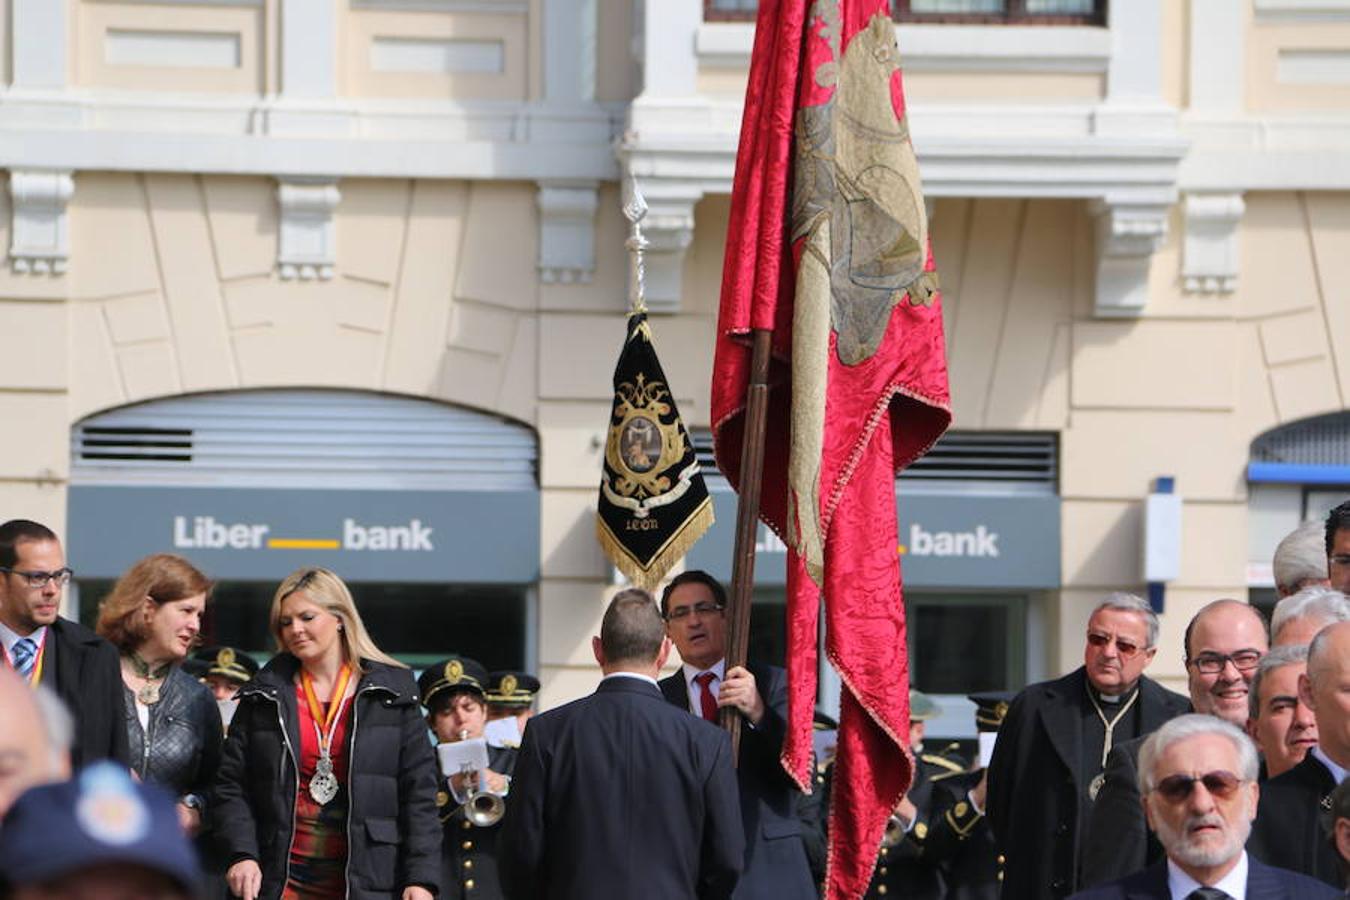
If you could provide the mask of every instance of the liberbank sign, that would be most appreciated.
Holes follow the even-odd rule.
[[[537,491],[405,491],[107,486],[72,486],[70,493],[68,556],[81,577],[115,578],[137,559],[156,552],[174,552],[189,558],[215,579],[278,580],[302,565],[322,565],[353,581],[433,583],[533,583],[539,576],[539,497]]]
[[[1054,495],[950,495],[907,493],[897,497],[899,537],[897,552],[901,560],[904,585],[913,588],[1036,589],[1060,586],[1060,500]],[[729,490],[713,492],[716,523],[691,551],[686,560],[688,568],[702,568],[726,580],[731,577],[737,496]],[[760,522],[756,544],[755,581],[757,585],[784,585],[786,545]]]

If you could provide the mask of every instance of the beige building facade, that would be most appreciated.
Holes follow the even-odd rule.
[[[714,16],[701,0],[1,0],[0,158],[9,186],[1,195],[0,353],[0,517],[30,517],[81,534],[73,497],[83,483],[157,489],[123,458],[93,472],[80,428],[165,401],[182,403],[268,395],[425,401],[528,436],[535,515],[495,528],[492,541],[526,547],[534,559],[511,584],[506,662],[539,671],[547,707],[587,692],[596,680],[589,643],[614,580],[593,539],[594,506],[613,367],[623,332],[628,266],[618,184],[632,174],[648,199],[648,296],[658,348],[688,425],[705,429],[723,245],[752,24]],[[1155,675],[1182,683],[1181,629],[1203,602],[1266,589],[1274,540],[1350,486],[1249,481],[1252,442],[1278,428],[1328,414],[1350,425],[1350,5],[1308,0],[1136,0],[1110,4],[1100,25],[901,24],[911,126],[928,192],[947,332],[956,430],[963,436],[1042,437],[1054,450],[1053,476],[1038,490],[1054,509],[1053,576],[1013,589],[948,575],[911,587],[931,607],[985,604],[1007,629],[959,651],[998,654],[998,684],[940,687],[939,694],[1019,685],[1078,665],[1086,616],[1097,597],[1112,590],[1144,591],[1145,506],[1156,479],[1171,476],[1182,504]],[[417,577],[433,602],[456,603],[474,588],[451,570]],[[1009,486],[956,480],[913,487],[931,497],[1010,495]],[[272,474],[251,487],[346,490],[343,483]],[[78,572],[100,533],[87,524],[69,562]],[[162,484],[230,489],[231,474]],[[499,648],[465,646],[448,632],[442,649],[489,655]],[[414,497],[424,485],[412,476],[382,486]],[[768,588],[759,599],[771,630],[776,599]],[[953,626],[936,613],[926,640]],[[130,494],[122,511],[135,523],[140,502]],[[924,645],[937,674],[944,651]]]

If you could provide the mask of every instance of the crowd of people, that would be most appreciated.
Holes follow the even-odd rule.
[[[300,568],[277,586],[268,617],[278,653],[262,665],[236,647],[197,648],[212,581],[183,557],[160,553],[134,563],[101,602],[95,631],[58,615],[71,576],[58,535],[34,521],[11,520],[0,532],[0,897],[255,898],[609,897],[807,900],[820,895],[832,764],[823,741],[814,792],[801,793],[778,762],[787,722],[785,671],[756,661],[728,667],[725,588],[705,571],[684,571],[657,597],[630,587],[611,599],[592,647],[602,678],[591,696],[530,717],[540,682],[526,672],[491,671],[469,656],[453,655],[414,673],[375,644],[344,581],[326,568]],[[1190,618],[1183,639],[1188,696],[1172,692],[1144,674],[1156,655],[1160,622],[1149,602],[1122,592],[1101,599],[1088,617],[1082,667],[1016,693],[974,694],[981,753],[969,763],[954,745],[930,749],[922,744],[934,704],[916,690],[910,698],[916,778],[887,825],[868,895],[928,898],[1251,900],[1345,896],[1350,855],[1350,562],[1349,501],[1281,541],[1272,563],[1279,599],[1270,622],[1248,602],[1216,598]],[[726,709],[743,719],[738,759],[720,720]],[[673,649],[682,665],[662,678]]]

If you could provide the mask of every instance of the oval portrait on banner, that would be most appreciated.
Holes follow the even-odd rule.
[[[625,465],[634,472],[641,474],[651,471],[662,458],[662,440],[661,429],[655,421],[642,415],[635,415],[624,425],[621,436],[622,458]]]

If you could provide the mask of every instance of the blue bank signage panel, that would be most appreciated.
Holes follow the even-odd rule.
[[[897,497],[900,557],[904,584],[908,587],[1027,589],[1059,587],[1060,581],[1060,499],[1055,496],[905,494]],[[687,567],[704,569],[723,579],[731,578],[737,497],[731,490],[713,491],[717,521],[686,557]],[[784,585],[786,545],[761,522],[756,539],[755,585]]]
[[[332,569],[351,582],[532,584],[539,576],[539,494],[535,491],[417,491],[224,489],[139,486],[73,486],[70,491],[68,561],[80,577],[115,578],[138,559],[156,552],[174,552],[191,560],[213,578],[239,580],[278,580],[300,566],[319,565]]]

